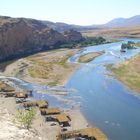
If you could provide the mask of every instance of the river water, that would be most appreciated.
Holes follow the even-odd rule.
[[[69,63],[78,63],[77,60],[79,56],[90,52],[102,51],[106,52],[103,55],[98,57],[92,61],[86,64],[81,64],[81,67],[74,74],[66,85],[66,87],[62,87],[58,88],[58,87],[51,88],[47,86],[44,86],[33,84],[28,83],[16,78],[10,77],[0,77],[5,79],[6,78],[10,80],[17,86],[24,89],[33,91],[33,97],[36,99],[44,99],[49,100],[50,106],[56,106],[68,109],[69,108],[75,106],[80,106],[82,112],[85,116],[91,125],[95,126],[99,128],[107,135],[110,140],[140,140],[140,97],[138,94],[131,90],[113,76],[110,71],[106,69],[106,64],[113,64],[114,66],[118,63],[120,63],[140,52],[140,49],[129,50],[125,53],[121,53],[120,50],[122,42],[118,42],[116,43],[106,44],[102,45],[87,47],[82,50],[77,54],[71,58],[70,57]],[[126,38],[124,42],[129,41]],[[57,93],[60,93],[60,96],[57,96]],[[70,94],[64,94],[68,92]],[[140,41],[138,40],[132,40],[135,41]]]
[[[107,64],[115,64],[122,62],[138,53],[140,51],[139,49],[135,50],[129,50],[125,53],[121,53],[120,50],[122,42],[118,42],[120,43],[115,43],[102,45],[91,47],[86,48],[78,54],[72,57],[70,61],[73,62],[77,62],[77,58],[82,54],[85,54],[89,52],[105,51],[105,54],[95,59],[89,63],[81,66],[81,68],[73,75],[71,79],[67,84],[67,88],[72,88],[77,89],[78,93],[81,98],[81,110],[89,121],[91,125],[94,125],[98,127],[107,135],[110,140],[140,140],[140,96],[136,93],[124,85],[113,76],[112,77],[111,72],[106,69]],[[129,40],[124,40],[127,41]],[[138,40],[133,40],[136,41]]]

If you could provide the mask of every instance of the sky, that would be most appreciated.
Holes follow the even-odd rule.
[[[7,16],[16,17],[20,17],[33,18],[43,20],[47,20],[55,22],[64,22],[70,24],[84,25],[103,24],[115,18],[122,17],[127,18],[136,15],[140,15],[140,0],[0,0],[0,15]]]

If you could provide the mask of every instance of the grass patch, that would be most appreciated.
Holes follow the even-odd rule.
[[[140,47],[140,42],[138,42],[136,43],[135,44],[136,47]]]
[[[107,70],[111,70],[113,65],[114,64],[110,64],[106,65]]]
[[[49,81],[48,86],[54,87],[52,86],[57,86],[58,85],[58,81],[52,81],[54,82],[50,82]]]
[[[36,79],[37,81],[37,78],[45,80],[44,82],[50,86],[55,86],[63,84],[63,78],[65,81],[65,79],[69,72],[70,74],[72,69],[67,63],[68,59],[75,54],[76,51],[71,49],[63,50],[59,49],[61,50],[53,51],[51,51],[42,53],[28,57],[27,60],[30,61],[30,65],[31,64],[28,68],[28,72],[31,77]]]
[[[121,66],[117,69],[113,68],[114,72],[119,76],[123,76],[128,74],[128,69],[126,65],[123,65]]]
[[[139,64],[140,60],[140,55],[139,55],[135,57],[129,60],[128,60],[123,64],[122,64],[117,68],[111,68],[113,67],[109,65],[109,67],[108,65],[109,69],[111,69],[118,78],[119,79],[122,81],[131,88],[139,92],[140,92],[140,68]]]
[[[60,65],[61,65],[65,68],[68,68],[67,62],[69,58],[73,56],[74,55],[69,55],[65,58],[63,58],[60,62],[54,63]]]
[[[28,71],[31,77],[38,78],[48,79],[49,75],[50,77],[50,72],[54,71],[53,70],[54,65],[59,65],[60,67],[60,65],[65,68],[68,68],[67,64],[67,60],[72,56],[67,56],[67,57],[62,59],[62,60],[59,61],[59,60],[55,62],[48,62],[38,59],[29,59],[33,62],[34,66],[30,66],[28,69]]]
[[[31,126],[32,122],[35,117],[36,113],[36,108],[32,108],[29,110],[17,110],[16,119],[19,123],[20,121],[20,125],[23,126],[28,129],[32,127]]]
[[[46,68],[38,67],[34,67],[32,66],[28,68],[28,71],[31,77],[36,78],[40,78],[47,79],[48,77],[48,71],[44,69]]]

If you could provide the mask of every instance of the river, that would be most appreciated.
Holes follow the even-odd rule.
[[[102,45],[86,47],[80,52],[74,56],[70,58],[69,63],[78,63],[77,60],[80,55],[85,54],[91,52],[102,51],[106,52],[103,55],[98,57],[92,61],[86,64],[81,64],[81,66],[75,73],[68,82],[65,87],[60,87],[61,94],[67,92],[70,94],[59,97],[61,96],[53,96],[58,88],[50,88],[46,86],[37,85],[28,83],[16,78],[11,77],[7,78],[14,82],[16,86],[19,86],[27,90],[33,90],[33,95],[35,99],[45,99],[49,100],[50,106],[58,106],[64,108],[69,108],[76,105],[80,106],[82,112],[85,116],[91,125],[95,126],[99,128],[107,135],[110,140],[138,140],[140,137],[140,97],[138,94],[131,90],[122,83],[115,78],[110,71],[106,69],[106,64],[113,64],[114,66],[118,63],[120,63],[133,56],[137,54],[140,50],[139,49],[129,50],[125,53],[121,53],[120,50],[122,42],[118,42],[116,43],[106,44]],[[127,43],[128,39],[125,39],[125,40]],[[138,41],[137,39],[132,41]],[[0,78],[6,78],[5,76]]]
[[[81,66],[81,68],[72,76],[71,80],[67,83],[67,87],[77,89],[78,93],[81,98],[81,110],[84,114],[90,123],[90,124],[94,125],[98,127],[107,135],[110,140],[138,140],[140,137],[140,96],[136,93],[124,85],[113,76],[112,77],[111,72],[106,69],[106,64],[112,64],[116,65],[118,63],[122,62],[138,53],[140,50],[129,50],[125,53],[121,53],[120,50],[122,42],[114,43],[85,48],[82,52],[72,57],[70,61],[73,62],[77,62],[77,58],[82,54],[85,54],[89,52],[106,51],[104,55],[100,56],[89,63]],[[129,40],[124,40],[127,41]],[[136,41],[138,40],[133,40]]]

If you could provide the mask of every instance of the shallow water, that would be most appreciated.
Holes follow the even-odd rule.
[[[130,50],[125,53],[120,53],[120,49],[122,42],[116,43],[108,44],[85,48],[82,52],[71,58],[70,62],[76,62],[78,57],[83,54],[90,52],[101,51],[105,50],[105,54],[95,59],[91,62],[87,64],[81,66],[81,68],[73,75],[71,79],[67,84],[67,88],[73,88],[77,89],[78,93],[77,93],[81,98],[80,103],[81,101],[81,110],[85,116],[92,125],[95,125],[101,129],[107,135],[110,140],[138,140],[140,137],[140,96],[129,89],[119,81],[112,76],[110,72],[106,69],[105,64],[116,64],[122,62],[136,54],[140,51],[139,49],[134,50]],[[129,40],[124,40],[127,41]],[[136,41],[138,40],[133,40]]]
[[[29,83],[18,78],[12,77],[0,76],[0,80],[8,81],[9,84],[17,89],[21,90],[21,89],[26,91],[27,92],[33,91],[32,92],[32,96],[31,100],[47,100],[49,102],[49,106],[52,107],[58,107],[64,109],[69,109],[76,105],[78,103],[76,102],[80,99],[79,98],[77,95],[73,95],[73,94],[77,92],[75,89],[71,89],[71,88],[68,89],[64,87],[51,87],[43,85],[36,84],[32,83]],[[70,96],[70,91],[72,94],[73,96]]]

